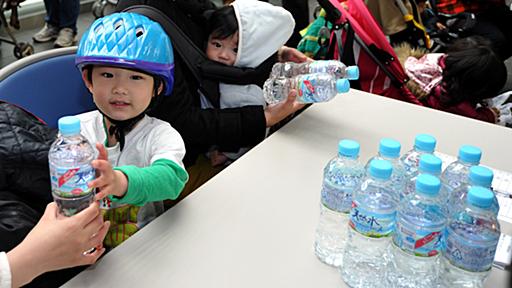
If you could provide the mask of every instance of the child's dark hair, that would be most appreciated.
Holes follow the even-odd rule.
[[[458,40],[448,49],[445,61],[445,68],[443,72],[443,84],[447,94],[441,97],[441,102],[447,105],[455,105],[464,101],[469,101],[475,104],[480,102],[484,99],[493,97],[497,95],[506,82],[507,74],[506,67],[502,60],[494,53],[488,40],[479,36],[471,36],[473,37],[463,38]]]
[[[234,9],[232,5],[228,5],[216,10],[210,14],[207,23],[207,30],[208,34],[217,39],[224,39],[232,35],[238,31],[238,24]]]

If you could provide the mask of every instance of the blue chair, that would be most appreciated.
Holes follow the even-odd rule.
[[[34,54],[10,64],[0,70],[0,99],[22,107],[42,119],[51,127],[56,127],[59,118],[66,115],[74,115],[96,109],[91,96],[82,81],[81,74],[74,64],[75,55],[77,47],[72,47],[49,50]]]

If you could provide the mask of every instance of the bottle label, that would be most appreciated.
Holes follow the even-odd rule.
[[[310,75],[303,75],[301,80],[299,81],[298,81],[296,89],[298,93],[298,99],[296,99],[300,102],[307,103],[317,102],[315,100],[315,91],[316,81],[315,77],[310,77]]]
[[[391,235],[394,230],[394,226],[395,212],[391,213],[377,213],[371,212],[359,206],[354,202],[352,202],[352,208],[350,212],[350,219],[349,226],[358,232],[368,237],[376,238],[387,237]]]
[[[323,205],[329,209],[337,212],[348,213],[351,207],[352,198],[351,193],[348,188],[343,190],[333,184],[329,181],[324,180],[324,181],[321,193],[321,201]]]
[[[57,167],[50,164],[50,168],[51,184],[53,193],[62,197],[77,197],[85,195],[91,193],[92,189],[88,187],[88,183],[95,178],[95,169],[88,165],[80,167],[68,168]]]
[[[454,233],[447,229],[446,236],[446,246],[445,257],[449,260],[452,265],[471,272],[484,272],[490,270],[495,256],[497,241],[495,243],[489,242],[472,243],[468,240]]]
[[[426,257],[430,257],[438,255],[441,251],[442,247],[442,230],[430,230],[414,229],[414,227],[397,220],[395,233],[393,236],[393,241],[395,245],[405,251],[417,256]]]

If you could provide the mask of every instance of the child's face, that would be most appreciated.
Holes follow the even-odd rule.
[[[232,35],[224,39],[220,39],[214,38],[210,35],[208,42],[206,51],[207,57],[211,60],[213,60],[230,66],[234,65],[236,59],[238,47],[238,31]]]
[[[87,71],[83,71],[82,76],[87,87],[92,94],[95,104],[100,110],[111,118],[117,120],[126,120],[137,116],[146,110],[150,103],[153,96],[153,90],[154,80],[152,76],[139,72],[127,69],[103,66],[95,66],[92,71],[91,82],[87,76]],[[160,86],[158,92],[159,94],[164,86]]]

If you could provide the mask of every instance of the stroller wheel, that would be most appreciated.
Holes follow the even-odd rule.
[[[34,49],[33,46],[27,43],[22,42],[18,42],[15,46],[13,51],[14,55],[17,59],[20,59],[27,56],[31,55],[34,53]]]
[[[106,1],[104,0],[98,0],[94,2],[91,8],[92,12],[96,19],[100,18],[104,16],[103,9],[104,11],[104,6],[106,5]]]

